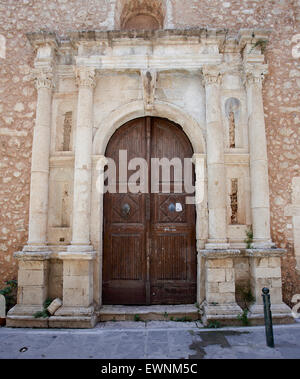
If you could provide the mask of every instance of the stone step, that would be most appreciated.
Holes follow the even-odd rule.
[[[201,319],[197,308],[194,304],[184,304],[180,305],[161,305],[139,306],[111,305],[106,305],[102,306],[98,313],[98,320],[101,321],[167,321],[192,321]]]

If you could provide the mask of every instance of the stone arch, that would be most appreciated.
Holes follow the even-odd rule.
[[[132,29],[139,30],[151,30],[162,29],[164,24],[165,12],[165,5],[163,0],[119,0],[116,7],[115,22],[116,26],[123,30],[128,30]]]
[[[112,112],[96,126],[97,130],[93,140],[93,155],[104,155],[109,140],[113,134],[120,126],[133,119],[140,117],[149,116],[165,118],[180,125],[188,137],[193,147],[195,154],[204,154],[206,150],[205,147],[205,143],[200,124],[193,118],[175,105],[164,102],[155,102],[152,111],[145,113],[143,101],[136,101],[124,105]]]

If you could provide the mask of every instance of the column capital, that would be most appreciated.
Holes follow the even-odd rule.
[[[265,76],[268,72],[268,65],[266,64],[252,64],[246,63],[244,66],[244,82],[246,85],[255,84],[262,85]]]
[[[96,84],[96,79],[95,81],[96,75],[96,71],[95,69],[91,67],[81,66],[76,66],[75,69],[76,84],[80,87],[86,87],[95,88]]]
[[[220,84],[221,76],[221,69],[219,66],[211,65],[204,65],[202,71],[204,83],[206,86],[210,84]]]
[[[51,66],[46,66],[44,67],[34,68],[31,73],[34,80],[35,86],[38,91],[41,88],[46,88],[50,90],[54,89],[54,80],[53,67]]]

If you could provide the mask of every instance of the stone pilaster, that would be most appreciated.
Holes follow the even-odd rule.
[[[72,241],[69,250],[74,251],[91,251],[90,238],[90,215],[91,193],[92,143],[93,111],[93,96],[95,84],[95,69],[84,67],[76,67],[76,76],[78,87],[77,123],[76,128],[75,156],[74,179],[73,219],[72,232]]]
[[[283,249],[247,249],[245,255],[249,257],[250,263],[250,274],[251,290],[256,302],[251,305],[249,319],[253,321],[257,324],[264,322],[264,311],[262,295],[262,289],[265,287],[269,288],[270,292],[272,317],[274,323],[283,323],[294,322],[290,308],[282,301],[282,287],[281,264],[281,256],[287,252]]]
[[[203,68],[203,76],[205,84],[206,104],[206,117],[207,139],[207,162],[208,188],[209,232],[208,242],[205,247],[208,249],[225,249],[229,247],[227,240],[226,200],[226,187],[224,157],[224,139],[220,103],[220,81],[221,77],[218,67],[212,66],[207,66]]]
[[[268,248],[272,246],[270,234],[270,215],[269,194],[268,171],[267,146],[266,140],[264,114],[262,94],[262,83],[264,76],[267,72],[267,65],[263,64],[250,64],[246,63],[244,67],[245,73],[245,82],[247,94],[248,120],[250,160],[251,199],[252,224],[253,230],[253,248]]]
[[[242,313],[241,308],[237,305],[235,297],[235,283],[234,258],[240,254],[240,250],[202,250],[201,253],[205,262],[205,300],[202,304],[203,312],[203,321],[205,325],[212,321],[217,321],[223,324],[237,324],[238,322],[237,316]]]

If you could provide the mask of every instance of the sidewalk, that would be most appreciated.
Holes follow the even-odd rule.
[[[153,321],[147,323],[141,322],[110,322],[100,323],[93,329],[24,329],[0,328],[0,359],[9,358],[33,359],[61,358],[88,359],[160,359],[164,358],[181,359],[209,359],[214,358],[245,359],[274,358],[278,359],[292,358],[300,358],[300,321],[294,324],[290,325],[274,325],[274,332],[275,348],[266,347],[264,326],[250,327],[231,327],[216,329],[204,329],[200,323],[192,322]]]

